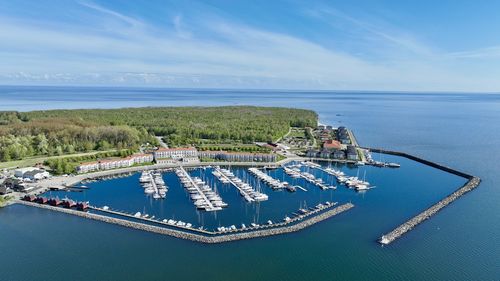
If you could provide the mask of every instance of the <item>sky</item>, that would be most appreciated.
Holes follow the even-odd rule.
[[[50,1],[0,0],[0,85],[64,85],[205,88],[411,91],[500,92],[500,1],[423,0],[283,1],[192,0],[172,1],[78,0]]]

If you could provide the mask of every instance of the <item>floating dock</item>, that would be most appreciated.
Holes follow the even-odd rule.
[[[265,194],[255,190],[248,184],[244,182],[233,174],[233,173],[226,169],[222,169],[218,167],[216,167],[213,173],[219,180],[223,182],[227,182],[234,186],[239,191],[241,196],[248,202],[260,201],[264,201],[268,200],[268,196]]]
[[[189,175],[183,167],[179,167],[176,171],[176,173],[185,189],[190,193],[191,198],[198,209],[202,209],[206,211],[217,211],[222,210],[222,207],[227,207],[227,203],[223,202],[219,195],[206,185],[200,180],[197,182]]]

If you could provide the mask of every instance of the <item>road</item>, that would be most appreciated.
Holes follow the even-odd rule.
[[[168,148],[168,145],[163,141],[163,137],[161,136],[155,136],[155,137],[159,142],[161,147],[166,148]]]

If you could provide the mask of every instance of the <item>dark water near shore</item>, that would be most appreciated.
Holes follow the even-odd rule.
[[[337,280],[500,280],[500,191],[497,186],[500,179],[500,95],[464,94],[352,93],[216,91],[52,88],[24,88],[0,87],[0,110],[27,110],[57,108],[98,108],[132,106],[220,105],[245,104],[309,108],[318,112],[322,122],[336,125],[343,124],[352,128],[361,144],[404,151],[480,176],[484,181],[479,188],[454,203],[391,246],[382,248],[373,242],[375,238],[461,184],[463,179],[399,158],[403,166],[400,170],[382,169],[367,172],[367,178],[379,187],[362,195],[340,187],[330,195],[328,190],[322,194],[339,199],[334,201],[353,201],[357,206],[344,214],[294,234],[216,245],[205,245],[128,229],[58,213],[17,205],[0,209],[0,242],[2,247],[0,280],[64,280],[68,279],[121,280]],[[269,201],[261,203],[260,216],[273,216],[273,209],[265,209],[264,204],[272,206],[274,200],[290,209],[287,200],[302,194],[276,193],[264,188],[265,192],[271,196]],[[320,199],[322,192],[310,186],[307,193],[312,201]],[[132,178],[117,179],[115,185],[131,188],[128,183]],[[140,203],[140,212],[146,202],[143,196],[140,202],[130,202],[130,209]],[[241,204],[241,198],[228,196],[228,203]],[[103,182],[91,187],[95,192],[111,182]],[[186,197],[186,214],[195,209]],[[175,196],[173,186],[164,203]],[[179,195],[184,191],[178,187]]]

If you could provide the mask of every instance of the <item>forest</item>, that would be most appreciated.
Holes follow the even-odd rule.
[[[141,145],[147,143],[156,145],[158,141],[154,136],[163,136],[169,146],[236,143],[248,144],[258,141],[273,141],[287,133],[289,127],[315,127],[317,123],[317,114],[309,110],[272,107],[238,106],[224,106],[222,107],[158,107],[106,109],[57,110],[22,112],[0,112],[0,161],[6,161],[22,159],[27,157],[44,155],[51,156],[93,151],[103,151],[113,149],[136,149]]]

